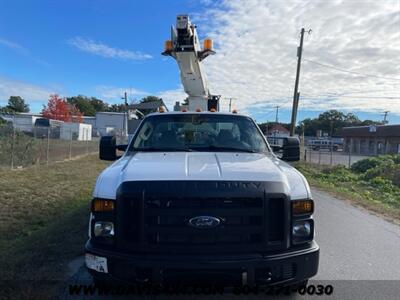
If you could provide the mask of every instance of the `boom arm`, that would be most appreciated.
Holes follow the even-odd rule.
[[[161,54],[174,57],[179,65],[181,80],[185,91],[188,95],[189,110],[193,111],[198,109],[205,110],[209,110],[212,108],[218,110],[218,103],[219,97],[211,95],[209,91],[207,79],[201,63],[201,61],[209,55],[215,53],[212,49],[212,41],[208,39],[205,40],[203,50],[201,48],[197,33],[196,28],[190,21],[188,15],[177,15],[176,28],[171,25],[171,40],[165,42],[165,51]]]

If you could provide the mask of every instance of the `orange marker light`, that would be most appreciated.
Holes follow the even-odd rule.
[[[203,46],[204,50],[212,50],[213,46],[213,41],[210,39],[205,39],[203,43]]]
[[[293,201],[292,204],[292,213],[293,215],[312,214],[314,209],[314,205],[313,200],[301,200],[299,201]]]
[[[210,111],[211,112],[216,112],[216,109],[215,108],[211,108]]]
[[[98,199],[94,199],[92,202],[92,211],[95,212],[102,212],[113,211],[114,209],[114,201],[112,200]]]
[[[172,51],[173,49],[173,42],[171,40],[167,40],[166,42],[165,40],[164,46],[164,50],[167,51]]]
[[[201,108],[196,108],[196,112],[201,112],[202,111]]]
[[[166,110],[164,106],[160,106],[158,109],[159,114],[160,113],[164,113]]]

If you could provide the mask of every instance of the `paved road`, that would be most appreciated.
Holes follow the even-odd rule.
[[[303,296],[296,294],[279,297],[283,299],[325,298],[330,299],[396,299],[400,293],[400,227],[371,214],[363,209],[357,208],[344,201],[335,198],[323,192],[313,189],[313,193],[316,204],[315,220],[316,224],[316,239],[321,248],[319,273],[309,284],[333,285],[334,293],[330,296]],[[74,274],[69,283],[79,283],[84,284],[90,282],[90,277],[82,266],[82,259],[78,259],[70,264]],[[189,299],[261,299],[267,296],[238,296],[226,295],[213,297],[207,296],[193,296]],[[76,296],[68,297],[66,292],[61,299],[111,299],[111,297],[100,297],[80,298]],[[152,299],[186,299],[182,296],[177,297],[160,296]],[[142,297],[137,299],[150,299]]]

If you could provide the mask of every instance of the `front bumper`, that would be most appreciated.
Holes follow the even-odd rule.
[[[107,273],[92,270],[88,269],[94,278],[103,281],[115,281],[127,283],[137,283],[150,282],[156,284],[175,282],[188,282],[221,284],[225,286],[279,284],[291,284],[306,280],[317,274],[319,261],[319,246],[314,242],[298,250],[292,250],[269,255],[254,254],[220,255],[136,255],[100,249],[88,241],[86,245],[86,252],[93,255],[107,258]]]

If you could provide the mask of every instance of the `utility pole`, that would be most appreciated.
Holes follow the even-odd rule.
[[[386,124],[387,124],[387,116],[390,111],[384,111],[383,114],[384,114],[384,118],[383,123]]]
[[[279,109],[280,106],[276,106],[276,115],[275,122],[278,123],[278,119]]]
[[[228,97],[229,101],[229,112],[231,112],[232,100],[237,99],[235,98],[230,97],[229,99]]]
[[[124,114],[124,121],[123,119],[124,124],[123,125],[124,135],[127,135],[127,115],[128,105],[127,92],[124,92],[124,97],[120,98],[124,100],[125,108],[123,112]]]
[[[294,91],[293,102],[291,121],[290,134],[290,136],[294,136],[296,123],[298,104],[300,95],[298,92],[299,80],[300,74],[301,62],[303,46],[303,42],[305,30],[303,27],[301,30],[300,44],[298,48],[297,49],[297,58],[298,56],[297,67],[295,85]],[[310,35],[311,31],[311,30],[307,31]]]

